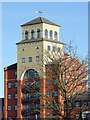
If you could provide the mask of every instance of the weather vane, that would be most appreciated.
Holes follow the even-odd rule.
[[[42,13],[46,11],[36,11],[34,12],[38,14],[36,15],[40,15],[40,17]]]

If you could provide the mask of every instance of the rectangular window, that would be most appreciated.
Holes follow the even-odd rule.
[[[8,88],[11,88],[11,83],[8,83]]]
[[[8,94],[8,99],[11,99],[11,94]]]
[[[58,91],[54,91],[54,96],[58,96]]]
[[[29,62],[32,62],[32,57],[29,57]]]
[[[15,71],[15,76],[17,76],[17,71]]]
[[[47,91],[47,96],[50,97],[50,91]]]
[[[78,108],[80,107],[80,103],[78,102],[75,103],[77,109]]]
[[[25,63],[25,58],[22,58],[22,63]]]
[[[48,46],[48,50],[50,50],[50,46]]]
[[[8,111],[11,111],[11,105],[8,105]]]
[[[15,105],[15,111],[17,111],[17,105]]]
[[[40,109],[40,104],[35,104],[35,109],[39,109],[38,110]]]
[[[39,56],[36,56],[36,62],[40,61],[39,60]]]
[[[9,116],[8,119],[9,120],[12,118]]]
[[[14,97],[15,97],[16,100],[17,98],[17,94],[16,93]]]
[[[50,71],[50,68],[47,68],[47,73],[51,72]]]
[[[55,52],[55,47],[53,45],[52,50],[53,51]]]
[[[50,80],[47,80],[47,85],[50,85]]]
[[[58,52],[60,52],[60,48],[58,46]]]
[[[68,68],[66,68],[66,72],[68,72]]]
[[[15,82],[15,88],[17,88],[17,82]]]

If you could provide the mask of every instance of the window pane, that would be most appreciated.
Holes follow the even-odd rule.
[[[52,49],[55,53],[55,47],[53,45]]]
[[[52,39],[52,30],[50,30],[50,39]]]
[[[39,60],[39,56],[36,56],[36,62],[40,61]]]
[[[50,46],[48,46],[48,50],[50,50]]]
[[[11,83],[8,83],[8,88],[11,88]]]
[[[50,85],[50,80],[47,80],[47,85]]]
[[[25,39],[28,39],[28,31],[26,31],[25,34]]]
[[[8,99],[11,99],[11,94],[8,94]]]
[[[55,31],[54,35],[54,39],[57,40],[57,32]]]
[[[37,32],[37,38],[40,38],[40,29],[38,29]]]
[[[34,37],[34,30],[32,30],[31,33],[31,39],[35,38]]]
[[[25,63],[25,58],[22,58],[22,63]]]
[[[48,32],[46,28],[45,31],[45,38],[48,38]]]
[[[50,91],[47,91],[47,96],[50,97]]]
[[[15,82],[15,88],[17,88],[17,82]]]
[[[32,62],[32,57],[29,57],[29,62]]]

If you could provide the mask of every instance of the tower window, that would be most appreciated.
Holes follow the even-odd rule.
[[[45,31],[45,38],[48,38],[48,32],[46,28]]]
[[[48,46],[48,50],[50,50],[50,46]]]
[[[32,30],[31,33],[31,39],[35,38],[34,37],[34,30]]]
[[[28,39],[28,31],[25,31],[25,39]]]
[[[52,39],[52,30],[50,30],[50,39]]]
[[[40,61],[39,60],[39,56],[36,56],[36,62]]]
[[[58,46],[58,52],[60,52],[60,48]]]
[[[25,58],[22,58],[22,63],[25,63]]]
[[[55,47],[53,45],[52,49],[55,53]]]
[[[40,29],[38,29],[37,32],[37,38],[40,38]]]
[[[54,35],[54,39],[57,40],[57,32],[55,31]]]
[[[29,57],[29,62],[32,62],[32,57]]]

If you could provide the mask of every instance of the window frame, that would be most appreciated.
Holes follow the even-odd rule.
[[[52,37],[53,33],[51,29],[49,32],[49,38],[52,39],[53,37],[53,35]]]
[[[14,108],[15,111],[17,111],[17,105],[15,105]]]
[[[37,38],[40,38],[40,29],[37,29]]]
[[[11,83],[12,82],[8,83],[8,88],[11,88]]]
[[[15,88],[17,88],[17,82],[15,82]]]
[[[29,39],[28,38],[28,31],[25,31],[25,40]]]
[[[55,31],[54,34],[54,40],[57,40],[57,31]]]
[[[11,100],[11,94],[8,94],[8,100]],[[9,97],[9,95],[10,95],[10,96]]]
[[[22,63],[25,63],[25,58],[22,58]]]
[[[17,99],[17,94],[18,93],[14,94],[14,98]]]
[[[55,52],[55,46],[52,46],[52,51]]]
[[[11,105],[8,105],[8,111],[11,111]]]
[[[50,80],[47,80],[47,85],[50,85]]]
[[[50,46],[47,46],[48,50],[50,50]]]
[[[50,91],[47,91],[47,97],[50,97]]]
[[[34,39],[34,30],[31,30],[31,39]]]
[[[58,91],[54,91],[54,97],[57,97],[58,95]]]
[[[32,57],[29,57],[29,62],[32,62]]]
[[[49,30],[45,29],[45,38],[48,38],[48,31]]]
[[[36,62],[39,62],[39,56],[36,56]]]

